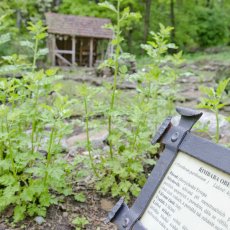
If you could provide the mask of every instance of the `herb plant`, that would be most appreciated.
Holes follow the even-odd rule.
[[[109,135],[108,139],[109,149],[109,155],[105,154],[101,154],[100,161],[97,165],[99,177],[95,187],[104,194],[111,192],[112,196],[124,196],[127,200],[130,199],[130,195],[137,196],[145,182],[145,174],[147,169],[156,162],[154,156],[158,147],[150,145],[150,139],[157,126],[162,120],[167,103],[173,103],[174,97],[176,93],[176,80],[177,76],[172,70],[167,67],[162,65],[165,56],[169,48],[175,48],[174,44],[168,44],[168,38],[170,34],[171,28],[166,28],[161,25],[161,29],[159,33],[152,33],[154,40],[147,45],[142,46],[152,58],[152,63],[148,68],[147,73],[138,73],[131,76],[127,75],[127,68],[125,65],[119,66],[119,55],[128,55],[126,54],[120,54],[121,50],[120,46],[122,41],[120,26],[124,19],[129,20],[129,10],[125,9],[122,14],[119,10],[119,0],[116,8],[108,3],[102,4],[117,14],[117,25],[110,26],[115,32],[115,38],[113,42],[116,47],[114,56],[101,65],[114,68],[114,81],[111,92],[111,99],[108,108],[104,110],[104,116],[108,118],[108,125]],[[124,97],[122,93],[117,87],[117,83],[121,84],[123,79],[133,81],[137,86],[137,93],[128,97]],[[163,94],[162,87],[166,87],[166,91],[174,88],[168,95]],[[177,54],[178,59],[181,54]],[[177,60],[174,56],[173,60]],[[108,86],[108,93],[110,89]]]
[[[200,87],[200,91],[205,95],[202,99],[201,97],[201,101],[198,105],[198,108],[207,109],[211,111],[215,114],[216,122],[216,130],[214,139],[216,143],[218,143],[220,138],[219,116],[219,110],[225,106],[224,100],[225,90],[228,84],[230,79],[229,78],[219,82],[219,83],[215,90],[215,88],[202,86]]]
[[[85,225],[89,224],[89,222],[86,217],[82,216],[79,216],[77,217],[71,222],[77,227],[74,229],[79,230],[80,230],[85,227]]]
[[[25,218],[27,215],[32,216],[36,215],[45,216],[47,207],[58,202],[57,198],[54,194],[62,194],[67,195],[72,194],[71,181],[72,166],[66,162],[60,154],[62,150],[61,141],[64,135],[68,134],[71,130],[69,126],[64,123],[65,119],[69,117],[70,113],[69,107],[72,102],[66,97],[59,94],[59,85],[55,85],[55,81],[60,78],[57,74],[57,69],[37,70],[36,65],[36,60],[42,53],[38,48],[39,41],[46,37],[45,29],[40,22],[33,24],[31,22],[28,28],[35,43],[28,42],[21,43],[34,51],[32,65],[28,66],[27,71],[22,73],[20,65],[17,72],[22,74],[21,78],[1,78],[0,83],[0,119],[1,123],[0,140],[1,144],[0,153],[0,212],[4,211],[11,204],[14,208],[13,220],[17,222]],[[5,61],[13,60],[9,56]]]
[[[103,63],[100,67],[108,67],[113,69],[114,71],[112,90],[111,92],[109,110],[107,114],[108,116],[109,146],[110,149],[109,154],[110,152],[110,157],[113,158],[113,139],[112,141],[113,131],[112,126],[114,114],[115,107],[115,103],[117,88],[117,84],[119,80],[118,77],[123,74],[127,73],[127,68],[125,65],[119,66],[119,59],[121,55],[121,44],[123,40],[121,26],[122,28],[122,25],[127,23],[128,21],[133,20],[140,18],[140,15],[135,13],[130,12],[130,8],[125,8],[122,12],[120,8],[120,7],[122,0],[118,0],[117,2],[117,6],[115,8],[111,3],[107,2],[101,3],[99,5],[110,10],[112,13],[116,15],[116,24],[114,25],[110,24],[106,27],[112,30],[114,34],[114,38],[111,43],[114,47],[115,45],[115,51],[114,55]]]

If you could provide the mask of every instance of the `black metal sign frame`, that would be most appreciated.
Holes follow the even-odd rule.
[[[128,207],[124,202],[124,198],[121,198],[108,215],[107,222],[112,222],[116,224],[120,230],[145,230],[145,229],[139,220],[140,220],[157,189],[163,180],[170,167],[173,163],[179,151],[181,151],[205,163],[210,165],[223,172],[230,174],[230,149],[224,147],[213,143],[210,141],[192,134],[190,131],[193,126],[199,119],[202,115],[202,113],[194,110],[179,107],[177,111],[181,116],[181,118],[178,126],[172,126],[170,117],[165,120],[152,141],[152,144],[159,142],[165,145],[164,151],[161,154],[161,156],[150,175],[140,194],[130,209]]]

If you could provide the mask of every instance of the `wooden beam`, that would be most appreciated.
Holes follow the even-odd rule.
[[[90,46],[89,59],[89,67],[93,67],[93,38],[90,38]]]
[[[64,54],[73,54],[73,51],[71,50],[61,50],[57,49],[56,48],[55,53]]]
[[[76,52],[76,41],[75,36],[72,36],[72,64],[74,67],[76,60],[75,61]]]
[[[66,64],[71,66],[72,64],[66,59],[62,56],[60,54],[56,53],[56,56],[60,59],[65,63],[66,63]]]
[[[109,41],[109,47],[110,45],[109,52],[109,57],[111,57],[114,52],[114,44],[113,46],[112,41]]]
[[[52,53],[51,51],[52,55],[52,66],[56,66],[56,62],[55,57],[56,59],[55,55],[56,45],[56,38],[54,34],[53,33],[51,37],[52,49]]]

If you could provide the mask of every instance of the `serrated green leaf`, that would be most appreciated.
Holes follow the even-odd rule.
[[[130,190],[133,196],[134,195],[136,198],[138,196],[141,190],[139,186],[137,184],[133,184],[130,189]]]
[[[39,49],[37,53],[37,57],[43,56],[47,55],[49,51],[48,48],[42,48],[44,49]]]
[[[119,183],[119,187],[123,192],[127,193],[130,188],[132,184],[128,181],[123,181]]]
[[[107,1],[106,1],[102,3],[99,3],[99,6],[103,7],[112,11],[115,13],[117,13],[117,11],[115,7],[110,3]]]
[[[14,222],[17,222],[23,220],[25,218],[26,206],[24,205],[18,205],[14,208],[14,212],[13,219],[14,217]]]
[[[28,41],[21,41],[20,44],[21,46],[26,47],[33,49],[34,48],[34,44],[31,42],[27,40]]]
[[[72,224],[76,225],[76,227],[85,228],[83,227],[89,223],[89,221],[83,216],[79,217],[81,216],[77,217],[72,221]]]
[[[84,193],[83,192],[75,194],[74,198],[75,198],[76,201],[81,202],[85,202],[86,201],[86,197]]]
[[[58,68],[52,68],[45,71],[45,72],[47,76],[52,76],[56,74],[58,70]]]
[[[32,201],[34,196],[36,192],[37,191],[33,188],[35,187],[25,187],[23,191],[20,195],[20,199],[23,201]]]
[[[116,184],[118,183],[114,183],[111,189],[112,195],[112,197],[115,197],[119,195],[121,190],[120,187]]]
[[[136,172],[142,172],[143,171],[143,167],[141,163],[139,162],[133,162],[130,166],[131,169]]]
[[[8,33],[6,34],[4,34],[0,35],[0,45],[1,45],[11,40],[10,34]]]
[[[126,65],[122,65],[119,69],[120,73],[122,74],[126,74],[128,70],[127,66]]]
[[[16,181],[16,180],[13,175],[9,174],[7,174],[0,177],[0,184],[5,186],[9,186],[14,184]]]
[[[39,198],[39,201],[41,206],[49,207],[51,203],[51,194],[50,196],[49,192],[45,192],[41,193],[41,194]]]
[[[36,35],[35,38],[39,40],[40,40],[44,39],[47,35],[47,33],[40,33]]]

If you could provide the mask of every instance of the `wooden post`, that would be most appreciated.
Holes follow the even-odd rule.
[[[76,41],[75,36],[72,36],[72,66],[74,66],[76,61],[75,59],[76,53]]]
[[[90,38],[90,46],[89,59],[89,67],[92,67],[93,65],[93,38]]]
[[[80,61],[80,65],[82,65],[82,53],[83,45],[83,41],[84,40],[80,39],[80,59],[79,57]]]
[[[55,49],[56,51],[56,38],[54,34],[53,33],[51,38],[52,40],[52,66],[55,66],[56,64],[55,57],[56,59]]]
[[[110,41],[110,50],[109,53],[110,51],[109,56],[110,57],[113,55],[114,51],[114,47],[112,43],[112,41]]]

